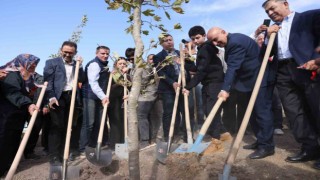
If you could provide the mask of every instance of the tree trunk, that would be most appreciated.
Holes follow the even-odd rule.
[[[132,82],[132,87],[129,95],[128,106],[128,140],[129,162],[129,175],[130,179],[135,180],[140,180],[139,152],[139,148],[138,129],[137,106],[138,102],[138,97],[140,94],[141,85],[141,81],[143,69],[141,68],[142,60],[142,54],[144,47],[143,42],[140,35],[141,31],[141,7],[143,0],[137,0],[140,5],[134,8],[134,15],[133,19],[134,23],[132,34],[135,42],[135,69],[134,76]]]

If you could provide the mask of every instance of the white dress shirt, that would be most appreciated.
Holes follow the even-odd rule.
[[[284,20],[278,25],[281,26],[281,27],[278,32],[278,58],[279,60],[293,57],[289,49],[289,42],[290,32],[292,24],[293,19],[295,14],[295,12],[291,12],[288,16],[284,18]]]
[[[106,95],[104,91],[103,91],[99,85],[98,81],[100,77],[99,73],[101,70],[101,69],[98,64],[99,63],[94,62],[89,65],[87,70],[88,76],[88,81],[93,92],[97,97],[101,100],[106,97]]]

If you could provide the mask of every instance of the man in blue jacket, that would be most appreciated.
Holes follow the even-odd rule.
[[[49,102],[50,112],[50,127],[48,140],[49,144],[50,163],[55,164],[59,164],[62,160],[62,156],[64,149],[64,145],[65,139],[68,120],[68,116],[70,107],[72,91],[72,84],[74,77],[76,62],[73,58],[77,52],[77,44],[73,42],[69,41],[65,41],[62,45],[60,51],[60,57],[52,59],[47,60],[44,69],[44,81],[48,81],[48,85],[46,91],[46,98]],[[83,70],[84,69],[80,68],[79,73],[79,80],[83,79]],[[78,59],[81,61],[83,59]]]
[[[225,48],[225,59],[228,67],[225,76],[221,90],[218,96],[225,100],[229,97],[229,93],[232,87],[233,88],[244,96],[250,97],[261,65],[260,51],[256,42],[249,37],[238,33],[229,33],[219,27],[215,27],[210,29],[207,35],[208,40],[212,42],[214,45]],[[271,107],[273,87],[272,83],[268,86],[267,80],[273,77],[269,77],[269,72],[266,73],[257,97],[252,118],[250,119],[250,123],[257,138],[257,142],[245,149],[255,149],[255,152],[249,155],[249,158],[254,159],[260,159],[274,154],[273,131],[273,119]],[[249,102],[249,98],[248,98],[246,104]]]

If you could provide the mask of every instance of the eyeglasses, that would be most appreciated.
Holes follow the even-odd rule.
[[[64,54],[74,55],[75,53],[74,52],[62,51],[63,55]]]

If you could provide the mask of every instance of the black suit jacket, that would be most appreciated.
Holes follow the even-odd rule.
[[[205,85],[211,82],[219,83],[223,82],[224,76],[224,74],[221,60],[219,58],[217,55],[219,51],[217,47],[216,47],[210,42],[208,41],[198,47],[197,58],[196,62],[197,72],[186,86],[185,88],[189,90],[191,89],[201,82],[204,86]]]
[[[49,100],[49,99],[55,97],[58,101],[60,98],[63,90],[66,83],[67,78],[66,77],[66,71],[63,60],[60,56],[57,58],[47,60],[44,69],[44,81],[48,81],[48,85],[46,91],[46,99]],[[81,83],[84,77],[84,72],[82,66],[79,70],[79,73],[78,80]],[[75,71],[76,62],[74,60],[73,67],[73,75]]]
[[[158,75],[163,77],[165,77],[160,80],[158,88],[158,93],[175,93],[175,92],[172,85],[173,85],[174,82],[178,82],[178,75],[176,75],[174,67],[174,65],[167,65],[158,72]],[[194,62],[189,61],[185,61],[186,78],[186,82],[190,80],[190,75],[189,71],[196,71],[196,68]],[[168,55],[167,51],[163,50],[154,56],[154,60],[155,66],[156,66],[165,59]],[[177,50],[174,51],[179,55],[180,55],[179,51]]]
[[[242,34],[236,33],[233,34],[229,33],[227,39],[228,39],[227,43],[225,47],[225,59],[228,66],[225,76],[223,85],[222,90],[229,92],[232,86],[237,90],[243,92],[248,92],[252,91],[261,65],[261,61],[259,58],[259,48],[257,44],[254,40],[247,36]]]

